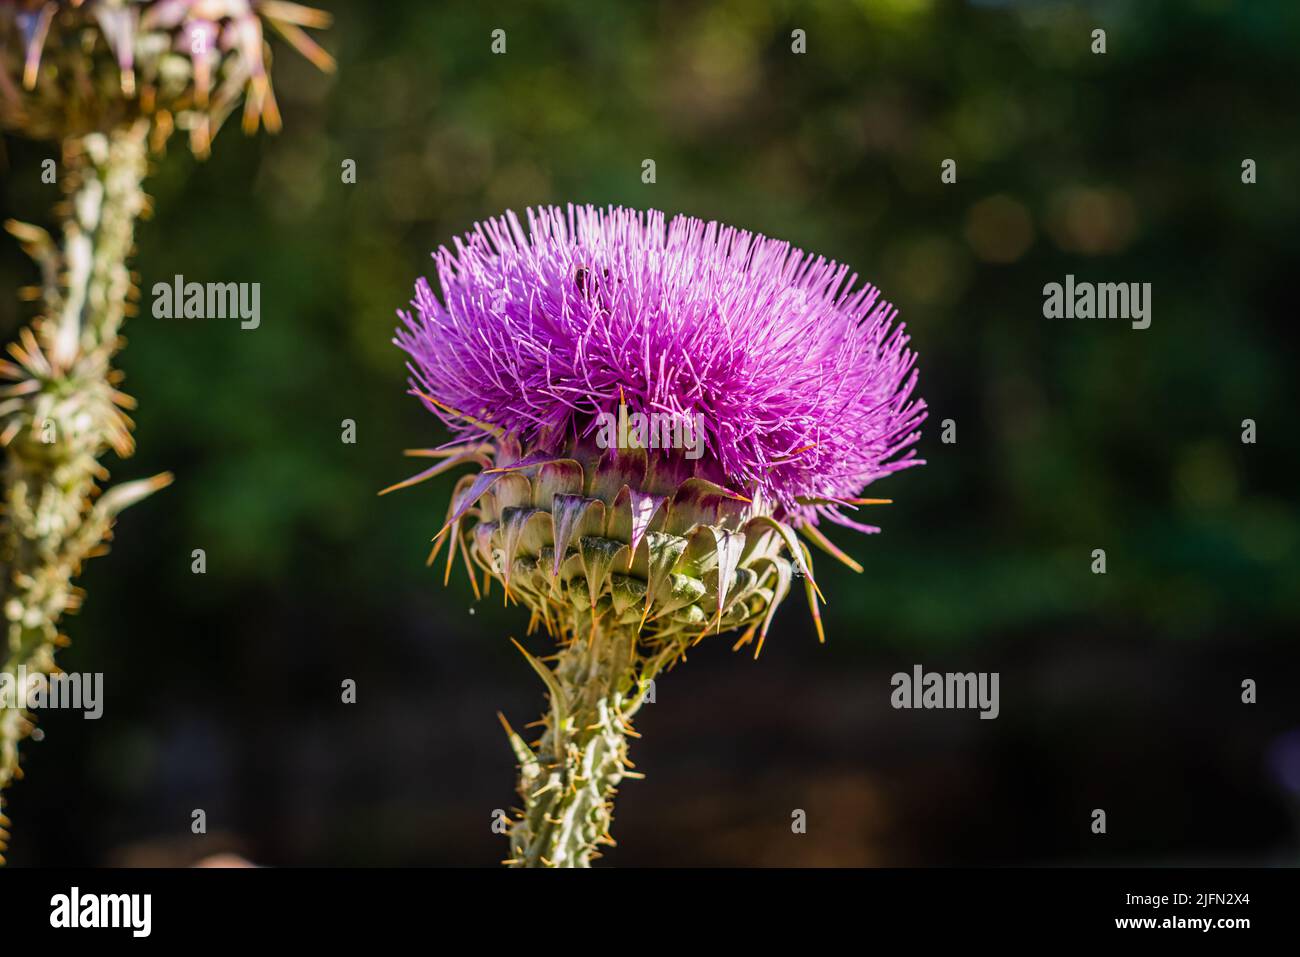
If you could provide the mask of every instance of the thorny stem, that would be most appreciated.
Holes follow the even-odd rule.
[[[64,141],[66,199],[56,210],[64,234],[60,246],[38,227],[12,222],[6,225],[40,266],[42,313],[8,349],[14,361],[0,360],[0,375],[12,382],[0,391],[0,442],[6,449],[0,517],[0,584],[5,641],[0,647],[0,670],[14,676],[25,665],[30,682],[55,671],[54,650],[68,641],[57,631],[62,615],[78,607],[82,593],[71,584],[84,561],[104,551],[116,512],[171,481],[168,475],[120,485],[100,497],[99,482],[108,476],[99,459],[111,448],[123,456],[131,453],[130,420],[119,410],[130,402],[116,387],[119,376],[110,363],[120,345],[119,332],[133,289],[128,264],[135,222],[147,203],[141,185],[146,172],[147,120],[104,133],[96,133]],[[12,697],[0,701],[0,792],[20,774],[17,745],[32,729],[31,718]],[[4,849],[6,819],[0,802],[0,852]]]
[[[534,751],[516,734],[509,733],[520,767],[518,791],[525,807],[510,829],[512,867],[589,867],[601,844],[613,845],[610,835],[614,796],[622,779],[635,776],[627,760],[627,737],[631,732],[630,719],[642,704],[647,684],[667,658],[663,656],[643,657],[638,653],[635,630],[609,630],[581,615],[573,638],[561,648],[551,670],[532,659],[534,667],[542,671],[550,692],[551,708],[544,721],[545,731]]]

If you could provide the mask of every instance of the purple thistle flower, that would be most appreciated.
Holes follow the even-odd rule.
[[[410,355],[411,386],[481,424],[426,403],[462,441],[485,437],[484,422],[514,436],[527,451],[551,452],[593,431],[599,413],[615,413],[623,396],[631,411],[703,416],[707,454],[733,490],[774,501],[790,518],[815,524],[819,515],[869,533],[879,529],[853,522],[839,511],[865,486],[890,473],[921,463],[912,448],[925,415],[924,400],[911,398],[918,376],[903,324],[894,322],[896,310],[846,267],[751,232],[679,215],[667,224],[661,212],[571,206],[528,210],[528,233],[512,212],[476,225],[472,232],[434,254],[444,301],[421,279],[394,342]]]
[[[529,632],[543,626],[557,641],[548,665],[519,647],[552,699],[541,738],[530,746],[503,721],[518,763],[521,812],[510,826],[511,866],[588,866],[611,836],[613,794],[629,773],[626,736],[652,682],[706,635],[740,630],[735,649],[752,644],[758,656],[779,606],[800,577],[819,638],[824,639],[810,552],[795,531],[860,573],[861,567],[814,527],[821,517],[872,533],[840,511],[874,501],[853,497],[875,479],[912,465],[925,403],[915,398],[915,358],[893,308],[844,267],[755,234],[680,215],[574,206],[529,210],[527,232],[513,212],[485,222],[435,255],[443,299],[422,279],[393,341],[409,354],[410,387],[457,437],[441,449],[410,449],[407,454],[439,461],[379,494],[405,488],[467,464],[481,471],[459,477],[429,561],[448,545],[445,581],[460,553],[477,596],[495,582],[531,612]]]

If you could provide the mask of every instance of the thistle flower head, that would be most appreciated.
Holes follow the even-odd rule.
[[[215,131],[239,102],[244,99],[244,129],[251,133],[261,124],[275,132],[281,121],[268,75],[269,51],[263,28],[269,25],[322,70],[332,70],[335,62],[302,29],[329,26],[329,14],[285,0],[0,0],[0,124],[37,138],[50,139],[106,130],[142,115],[153,115],[156,131],[164,140],[174,126],[188,130],[193,151],[205,156]]]
[[[408,353],[412,387],[460,438],[468,441],[508,434],[527,452],[552,453],[592,436],[602,419],[626,410],[702,422],[709,478],[747,497],[766,500],[791,522],[815,524],[820,516],[869,532],[842,512],[869,482],[918,463],[912,447],[925,414],[924,401],[912,398],[917,376],[907,337],[893,307],[846,267],[757,234],[684,216],[667,221],[660,212],[570,206],[529,211],[527,232],[513,213],[478,224],[467,236],[435,254],[442,299],[422,279],[394,342]]]
[[[710,633],[741,632],[734,646],[761,651],[777,609],[800,578],[819,637],[824,638],[810,553],[797,533],[861,572],[815,525],[821,516],[868,531],[842,514],[865,484],[910,465],[925,404],[911,397],[916,381],[913,355],[892,307],[844,267],[758,235],[686,217],[572,206],[529,211],[527,231],[512,213],[486,222],[435,255],[442,299],[422,279],[394,342],[408,353],[412,388],[458,437],[446,447],[407,452],[441,461],[384,491],[411,486],[465,464],[482,470],[459,478],[429,562],[448,544],[446,577],[461,553],[476,594],[486,594],[493,581],[532,612],[528,632],[544,626],[559,645],[551,667],[519,648],[546,684],[552,704],[535,751],[505,724],[519,764],[523,812],[510,828],[512,865],[585,867],[609,838],[611,795],[627,775],[626,735],[652,681]],[[653,422],[691,423],[689,447],[667,442],[688,432],[651,428],[627,443],[627,419]],[[609,424],[617,419],[620,433],[612,445]]]

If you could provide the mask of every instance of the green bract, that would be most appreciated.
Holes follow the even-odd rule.
[[[531,612],[530,633],[541,628],[555,639],[558,649],[549,666],[524,650],[525,657],[545,682],[552,704],[540,739],[533,748],[506,725],[520,767],[519,792],[524,808],[511,827],[512,864],[524,866],[586,866],[609,838],[613,793],[628,772],[626,736],[654,678],[708,635],[741,631],[737,647],[753,642],[760,650],[777,607],[800,575],[816,616],[817,600],[806,551],[790,527],[772,517],[761,501],[751,501],[693,473],[694,464],[679,454],[632,449],[603,450],[576,443],[562,454],[519,455],[518,448],[505,441],[441,451],[445,461],[416,477],[421,480],[455,465],[476,461],[484,470],[459,480],[435,553],[449,541],[448,573],[458,554],[464,556],[475,592],[486,593],[494,583]],[[498,457],[514,464],[494,466]]]

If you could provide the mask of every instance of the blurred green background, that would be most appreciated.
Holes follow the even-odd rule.
[[[124,515],[111,555],[86,567],[87,602],[60,662],[68,670],[106,672],[105,718],[48,713],[11,798],[13,864],[184,863],[226,849],[267,864],[491,864],[506,854],[491,813],[513,803],[513,760],[493,712],[521,726],[543,710],[542,688],[506,639],[523,634],[523,610],[475,603],[460,571],[447,589],[423,561],[446,508],[450,479],[379,499],[375,491],[416,470],[400,450],[442,441],[439,424],[405,394],[403,357],[390,343],[396,316],[436,247],[502,209],[571,201],[661,208],[754,229],[851,264],[898,305],[913,338],[930,413],[920,451],[930,464],[878,483],[880,537],[833,536],[867,567],[862,577],[820,562],[829,643],[818,647],[801,601],[789,600],[759,661],[709,641],[660,683],[631,754],[648,779],[623,786],[609,862],[634,864],[1294,863],[1300,796],[1283,788],[1269,749],[1300,720],[1295,635],[1300,616],[1294,313],[1300,161],[1296,114],[1300,5],[1278,2],[1038,3],[875,0],[815,2],[435,4],[319,3],[337,14],[323,40],[341,66],[325,78],[279,43],[275,79],[286,131],[246,140],[231,123],[203,163],[174,141],[148,185],[158,213],[138,231],[141,279],[261,282],[262,325],[153,319],[145,302],[120,363],[140,404],[135,458],[108,463],[116,480],[174,470],[177,484]],[[1001,672],[1001,716],[891,710],[889,676],[917,665]],[[1153,325],[1043,319],[1041,287],[1070,273],[1080,280],[1153,283]],[[38,179],[47,146],[6,138],[0,214],[44,223],[53,195]],[[11,240],[0,245],[0,329],[7,340],[31,314],[14,293],[34,272]],[[1259,704],[1240,703],[1242,678],[1259,681]],[[192,809],[206,810],[209,835],[190,834]],[[1096,807],[1110,816],[1104,839],[1088,830]],[[1091,574],[1092,549],[1107,549],[1108,574]],[[191,549],[206,549],[207,575],[191,574]],[[358,681],[358,704],[339,702],[344,678]],[[792,810],[808,812],[808,834],[791,834]],[[507,54],[489,52],[494,28],[507,30]],[[1094,28],[1107,30],[1107,54],[1089,52]],[[957,184],[940,183],[943,159],[957,160]],[[1244,418],[1257,421],[1258,444],[1240,442]],[[1241,183],[1242,159],[1258,163],[1258,183]],[[342,420],[356,420],[357,444],[340,442]],[[641,183],[642,159],[656,160],[657,183]],[[956,422],[957,443],[938,441],[943,419]],[[807,54],[790,52],[794,29],[806,30]],[[340,181],[344,160],[356,161],[356,184]]]

